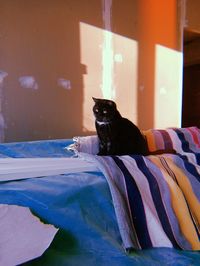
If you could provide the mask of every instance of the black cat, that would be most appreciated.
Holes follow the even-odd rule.
[[[98,155],[126,155],[130,154],[147,155],[156,155],[165,153],[169,153],[176,154],[176,151],[172,149],[164,150],[159,150],[152,152],[149,151],[147,142],[144,136],[141,132],[138,127],[129,120],[122,117],[117,109],[116,103],[110,100],[102,99],[98,99],[93,97],[95,104],[93,108],[93,112],[96,119],[95,122],[96,129],[99,140],[99,151]]]
[[[93,112],[96,119],[95,123],[97,134],[99,138],[99,151],[98,155],[121,155],[134,154],[147,155],[149,154],[148,149],[147,143],[144,137],[140,131],[137,126],[127,119],[122,117],[117,109],[115,102],[110,100],[100,99],[93,98],[95,103],[93,108]]]

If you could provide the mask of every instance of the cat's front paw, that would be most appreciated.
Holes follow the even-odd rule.
[[[99,146],[99,153],[98,151],[97,155],[102,156],[107,155],[107,151],[105,147],[105,145],[101,144]]]

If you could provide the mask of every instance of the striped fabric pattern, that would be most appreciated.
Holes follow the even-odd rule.
[[[104,174],[108,182],[112,196],[119,228],[124,246],[126,250],[132,249],[143,249],[155,247],[172,247],[185,250],[200,250],[200,168],[197,164],[193,164],[179,155],[167,155],[158,156],[142,156],[138,155],[130,156],[95,156],[100,169]]]
[[[148,145],[150,151],[165,150],[174,149],[177,153],[184,154],[190,152],[200,153],[200,129],[196,127],[189,127],[187,128],[171,128],[163,130],[154,129],[146,130],[148,131],[143,131],[143,133],[146,138]]]
[[[200,130],[196,127],[190,127],[186,128],[172,128],[164,130],[151,129],[142,133],[146,138],[150,152],[161,150],[166,151],[164,154],[155,156],[151,155],[147,156],[136,155],[126,156],[101,156],[93,155],[87,153],[87,158],[97,163],[98,168],[102,171],[106,178],[111,192],[116,215],[124,247],[126,250],[137,249],[143,249],[155,247],[171,247],[184,250],[200,250]],[[176,154],[167,154],[168,150],[176,150]]]

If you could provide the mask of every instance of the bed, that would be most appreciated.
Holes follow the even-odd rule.
[[[151,130],[145,132],[149,147],[151,151],[172,148],[178,153],[144,157],[140,156],[95,156],[99,142],[96,136],[81,137],[76,139],[51,140],[9,143],[0,144],[0,181],[0,205],[5,206],[18,206],[28,208],[35,217],[39,218],[41,223],[54,226],[56,230],[50,242],[41,254],[16,262],[21,265],[60,265],[116,265],[153,265],[200,265],[199,241],[200,187],[200,132],[198,128],[193,127],[183,129]],[[12,250],[7,256],[12,257]],[[11,263],[7,265],[15,265]]]

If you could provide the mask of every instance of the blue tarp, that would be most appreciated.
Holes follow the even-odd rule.
[[[0,203],[12,204],[29,207],[33,213],[43,221],[54,225],[60,229],[47,251],[39,258],[24,264],[29,265],[49,266],[54,265],[58,266],[67,265],[71,266],[82,265],[92,266],[101,265],[117,266],[130,265],[146,265],[150,266],[163,265],[173,265],[177,266],[200,265],[200,252],[188,252],[172,249],[164,248],[136,251],[132,254],[128,254],[124,251],[117,223],[110,192],[106,180],[101,172],[83,172],[81,173],[74,173],[44,177],[19,180],[20,181],[1,182],[0,187]],[[73,155],[63,148],[72,143],[72,140],[48,140],[42,141],[25,142],[0,144],[0,157],[12,157],[16,158],[37,157],[69,157]]]

